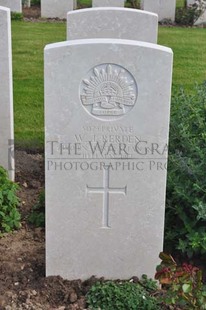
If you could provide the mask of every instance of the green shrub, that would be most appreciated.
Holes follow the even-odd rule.
[[[176,248],[190,257],[195,255],[206,254],[206,158],[206,82],[201,85],[196,85],[195,90],[193,95],[187,94],[182,89],[172,97],[172,104],[171,119],[169,153],[168,172],[167,195],[165,241],[165,248],[167,252],[173,252]]]
[[[20,214],[17,209],[18,203],[19,205],[19,200],[17,196],[16,197],[16,193],[18,189],[18,185],[8,179],[7,172],[1,166],[0,168],[0,235],[5,232],[9,232],[20,227]]]
[[[117,283],[110,281],[102,283],[98,282],[92,286],[86,297],[88,305],[89,305],[89,309],[94,310],[100,309],[103,310],[159,310],[160,308],[156,299],[149,294],[145,288],[138,283],[129,282],[125,282]]]
[[[41,6],[40,5],[41,1],[39,0],[31,0],[31,5]]]
[[[38,203],[33,206],[32,211],[28,219],[30,223],[36,226],[37,227],[44,227],[45,225],[45,193],[46,192],[42,191],[39,196]]]
[[[17,21],[23,20],[23,14],[18,12],[11,12],[11,20],[19,20]]]

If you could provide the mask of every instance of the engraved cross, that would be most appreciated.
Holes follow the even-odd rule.
[[[109,178],[110,176],[109,171],[109,167],[108,169],[104,169],[103,176],[103,187],[89,187],[88,185],[86,186],[87,194],[90,193],[103,194],[103,211],[102,224],[102,228],[110,228],[109,223],[109,199],[110,193],[117,194],[121,194],[126,195],[127,193],[127,186],[120,188],[122,187],[110,187],[109,182]]]

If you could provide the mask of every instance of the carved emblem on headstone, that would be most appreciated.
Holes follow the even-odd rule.
[[[102,64],[95,67],[89,71],[86,78],[82,82],[80,88],[80,94],[81,100],[83,105],[89,113],[101,119],[112,120],[120,117],[124,115],[132,109],[136,102],[137,96],[137,86],[133,76],[129,71],[122,67],[118,65],[114,64]]]

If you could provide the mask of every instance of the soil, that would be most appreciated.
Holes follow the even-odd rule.
[[[23,7],[23,14],[24,18],[36,18],[36,19],[40,17],[41,15],[41,10],[39,6],[31,6],[30,8],[26,7]]]

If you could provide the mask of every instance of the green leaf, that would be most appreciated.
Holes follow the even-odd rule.
[[[192,284],[183,284],[182,287],[183,292],[186,294],[190,293],[192,288],[191,285]]]

